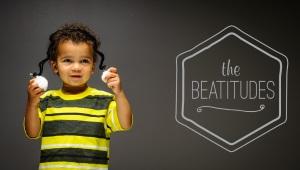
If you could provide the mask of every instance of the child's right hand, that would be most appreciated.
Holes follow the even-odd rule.
[[[40,88],[36,82],[35,84],[34,78],[30,80],[28,84],[27,90],[28,96],[28,102],[33,105],[38,105],[38,104],[40,101],[40,96],[45,93],[44,92],[43,89]]]

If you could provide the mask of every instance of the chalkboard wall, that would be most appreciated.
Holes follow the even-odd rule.
[[[299,47],[299,11],[297,3],[268,1],[218,1],[137,1],[97,0],[81,1],[77,0],[29,1],[1,1],[0,9],[1,32],[0,30],[1,66],[1,121],[0,128],[1,140],[0,169],[14,169],[31,170],[38,169],[40,140],[26,140],[22,125],[27,94],[26,89],[30,72],[38,71],[38,62],[45,57],[49,35],[64,23],[81,22],[87,25],[99,34],[102,42],[101,49],[107,57],[105,64],[119,69],[123,86],[130,101],[134,112],[134,128],[127,132],[115,133],[111,138],[111,150],[110,169],[115,170],[213,170],[217,169],[240,170],[269,169],[277,170],[288,169],[299,169],[299,123],[300,119],[298,107],[299,89],[299,55],[297,51]],[[289,62],[287,84],[287,122],[236,151],[229,152],[206,138],[179,124],[175,119],[176,103],[176,60],[178,55],[194,47],[230,25],[233,25],[286,56]],[[47,65],[44,70],[44,75],[49,79],[49,89],[60,88],[60,82]],[[109,91],[101,81],[101,75],[98,70],[91,80],[89,85]],[[201,65],[201,70],[210,69],[210,64]],[[267,65],[266,70],[276,69],[277,66]],[[241,70],[247,66],[242,66]]]

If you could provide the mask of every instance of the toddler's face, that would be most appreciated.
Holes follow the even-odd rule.
[[[52,62],[52,67],[55,73],[58,73],[59,76],[63,82],[64,86],[67,87],[80,87],[85,86],[93,73],[94,69],[93,52],[92,46],[88,44],[83,42],[77,43],[72,42],[74,41],[68,40],[67,41],[61,42],[58,47],[58,53],[56,62]]]

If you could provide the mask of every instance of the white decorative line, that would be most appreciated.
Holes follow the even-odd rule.
[[[245,110],[233,109],[225,108],[210,106],[200,106],[197,108],[197,112],[202,112],[203,108],[209,108],[223,110],[230,111],[245,112],[257,112],[261,111],[265,109],[265,105],[263,104],[262,103],[259,107],[261,108],[257,110]]]

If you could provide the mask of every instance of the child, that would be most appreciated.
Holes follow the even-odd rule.
[[[24,122],[24,126],[27,137],[35,139],[41,137],[41,152],[39,169],[52,170],[73,170],[86,169],[101,170],[108,169],[110,136],[112,132],[127,130],[131,128],[132,124],[132,112],[128,101],[122,88],[120,79],[117,68],[109,67],[105,82],[115,95],[88,86],[88,82],[95,69],[96,58],[99,53],[96,49],[100,46],[100,41],[96,39],[92,32],[87,27],[80,24],[66,24],[51,35],[47,55],[53,72],[58,75],[62,82],[62,89],[54,90],[42,91],[34,81],[34,79],[30,80],[27,88],[28,96]]]

